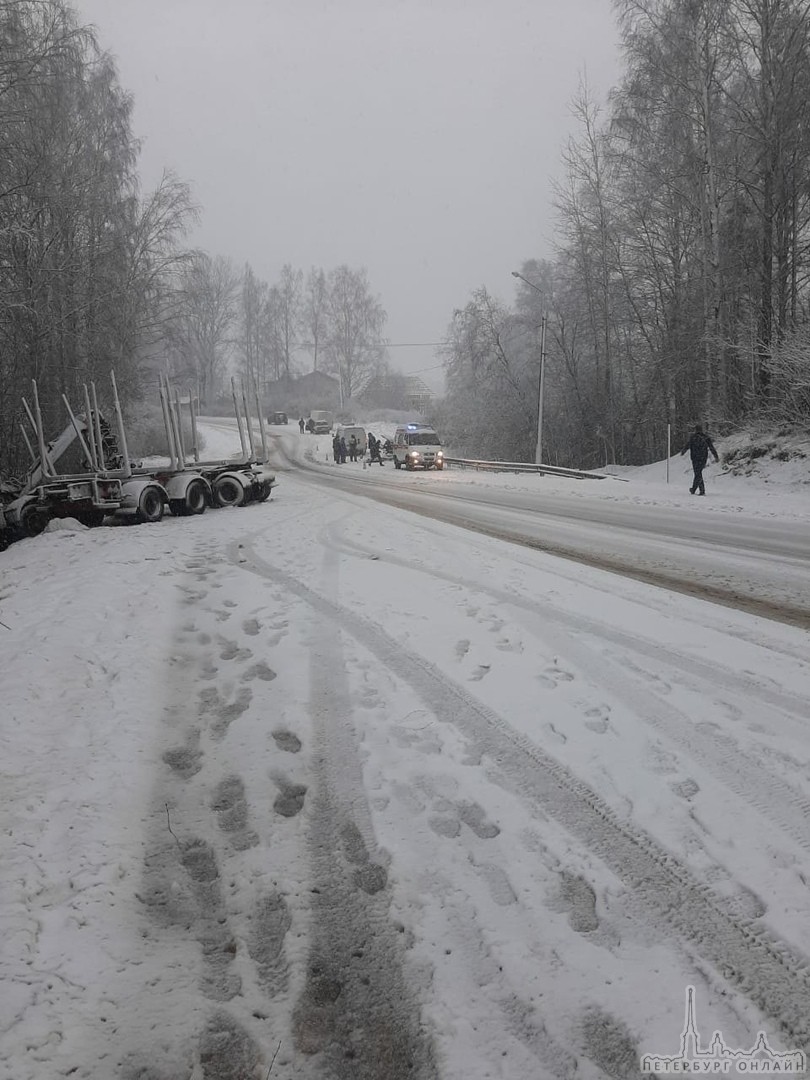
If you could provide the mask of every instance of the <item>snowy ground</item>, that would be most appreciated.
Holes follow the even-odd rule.
[[[718,1029],[729,1046],[750,1047],[761,1029],[778,1049],[810,1048],[809,908],[810,676],[807,633],[463,531],[328,486],[336,466],[328,460],[329,440],[277,428],[286,456],[321,466],[303,478],[279,459],[279,483],[269,503],[147,526],[52,531],[3,553],[0,612],[4,673],[1,725],[2,819],[0,1074],[3,1080],[266,1080],[267,1076],[458,1079],[638,1076],[640,1053],[677,1054],[687,985],[695,986],[704,1042]],[[709,473],[701,511],[808,520],[807,471],[761,459],[758,477]],[[685,459],[677,458],[668,485],[651,465],[627,483],[446,472],[429,483],[564,490],[579,497],[691,507]],[[206,457],[233,450],[233,435],[209,425]]]

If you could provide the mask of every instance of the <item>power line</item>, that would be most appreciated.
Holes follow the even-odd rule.
[[[392,343],[388,342],[376,343],[371,347],[391,348],[410,347],[432,347],[453,344],[449,341],[439,341],[437,342],[414,342]],[[314,343],[308,342],[300,342],[295,348],[311,349],[315,347]],[[325,345],[329,343],[322,343]]]
[[[433,366],[420,369],[414,372],[407,372],[402,374],[409,375],[415,375],[420,374],[426,372],[438,370],[444,367],[443,363]]]

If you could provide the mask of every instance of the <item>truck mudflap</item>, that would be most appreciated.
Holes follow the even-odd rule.
[[[252,478],[254,483],[258,483],[271,488],[276,484],[276,474],[269,468],[263,465],[258,466],[254,466],[252,471],[253,475]]]
[[[272,488],[277,482],[275,473],[270,469],[264,466],[254,467],[252,480],[253,500],[257,502],[263,502],[270,496]]]

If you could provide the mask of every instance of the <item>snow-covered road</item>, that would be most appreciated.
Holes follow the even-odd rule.
[[[53,532],[15,545],[3,555],[2,877],[0,915],[3,946],[0,1075],[3,1079],[264,1080],[268,1077],[493,1078],[638,1076],[640,1053],[678,1053],[687,985],[695,987],[704,1042],[718,1029],[729,1046],[750,1047],[761,1029],[778,1049],[809,1049],[810,670],[806,632],[415,515],[288,471],[267,504],[141,527]]]
[[[302,455],[299,440],[281,437],[279,451],[329,484],[350,491],[362,491],[388,504],[410,509],[434,518],[627,575],[731,605],[810,629],[810,526],[806,513],[790,518],[768,514],[749,504],[723,507],[725,514],[697,498],[672,498],[674,488],[659,502],[630,497],[617,479],[578,481],[550,476],[486,475],[454,469],[427,473],[333,467],[304,440]]]

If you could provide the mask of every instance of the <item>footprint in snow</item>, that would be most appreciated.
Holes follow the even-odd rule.
[[[604,705],[587,709],[584,714],[586,718],[585,725],[588,729],[596,733],[603,734],[607,732],[609,725],[609,720],[610,706]]]
[[[469,681],[481,681],[491,670],[491,665],[478,665],[474,671],[469,677]]]
[[[573,681],[574,676],[570,673],[561,669],[556,666],[550,666],[541,673],[536,676],[537,679],[544,688],[553,689],[563,682]]]
[[[301,749],[301,741],[294,733],[280,729],[272,732],[274,740],[279,748],[284,751],[292,753],[298,753]]]

